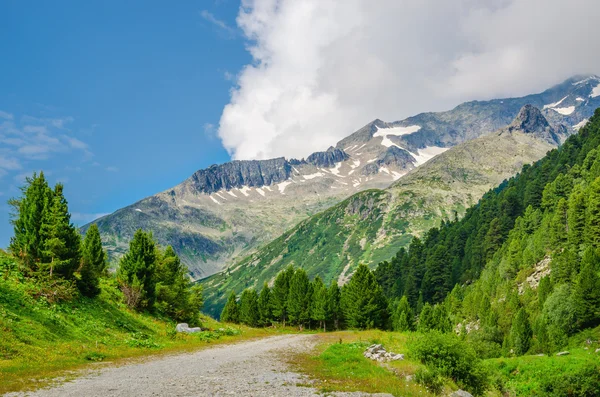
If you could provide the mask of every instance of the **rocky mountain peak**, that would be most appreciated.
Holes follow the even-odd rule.
[[[551,126],[539,109],[529,104],[523,106],[513,121],[509,126],[510,129],[517,129],[527,133],[542,132]]]
[[[339,148],[330,147],[327,151],[323,152],[316,152],[307,157],[306,162],[314,165],[318,167],[330,168],[335,166],[336,163],[346,160],[350,157],[343,149]]]

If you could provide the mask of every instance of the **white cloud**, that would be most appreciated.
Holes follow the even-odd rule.
[[[0,118],[4,119],[11,120],[13,119],[13,115],[10,113],[0,110]]]
[[[215,26],[222,32],[226,34],[228,38],[234,38],[236,30],[225,22],[217,18],[213,14],[206,10],[202,10],[200,13],[201,17]]]
[[[582,39],[596,35],[596,15],[600,14],[600,2],[592,0],[573,0],[568,3],[557,0],[377,0],[243,0],[237,22],[249,42],[248,48],[254,60],[239,73],[229,104],[224,108],[219,127],[219,135],[226,149],[237,159],[268,158],[282,155],[300,157],[324,148],[376,118],[396,120],[424,111],[448,109],[465,100],[521,95],[544,89],[572,75],[582,73],[600,73],[600,47],[595,41]]]

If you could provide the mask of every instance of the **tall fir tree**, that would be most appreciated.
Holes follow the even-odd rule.
[[[596,248],[600,247],[600,177],[592,182],[587,190],[588,190],[587,201],[587,207],[585,236],[587,240],[592,246]]]
[[[81,263],[79,271],[80,275],[78,282],[78,287],[82,294],[89,297],[94,297],[100,293],[100,289],[99,285],[100,277],[106,269],[106,254],[102,247],[102,243],[99,231],[96,224],[92,224],[87,231],[81,247]]]
[[[442,301],[451,288],[451,281],[452,277],[450,265],[447,260],[447,249],[443,246],[439,245],[435,250],[432,255],[428,256],[426,263],[426,267],[427,269],[423,279],[423,301],[437,303]]]
[[[271,290],[269,287],[267,282],[265,282],[261,291],[259,295],[258,302],[259,317],[260,319],[259,324],[262,326],[270,326],[273,320],[272,299]]]
[[[585,192],[580,188],[576,188],[569,198],[569,207],[567,212],[568,224],[568,242],[578,251],[580,244],[584,243],[584,236],[586,225],[586,201]]]
[[[302,326],[310,320],[310,310],[311,286],[307,275],[304,269],[298,268],[294,273],[289,282],[289,292],[287,305],[289,318],[291,324]]]
[[[220,318],[222,322],[230,323],[234,323],[236,324],[240,322],[240,318],[239,309],[237,301],[235,292],[232,291],[221,313]]]
[[[327,289],[319,276],[318,276],[313,280],[311,306],[310,313],[311,319],[318,323],[320,328],[323,328],[323,331],[326,331],[327,313],[327,307],[328,299]]]
[[[333,323],[334,329],[338,330],[340,327],[340,321],[342,316],[341,301],[341,292],[336,280],[332,280],[332,281],[327,291],[327,319]]]
[[[395,309],[393,317],[393,329],[400,332],[413,331],[415,330],[415,325],[413,312],[411,307],[405,294],[400,300],[398,304]]]
[[[360,264],[348,283],[347,283],[342,291],[342,304],[345,321],[350,328],[366,329],[373,328],[383,328],[387,322],[388,316],[387,305],[387,301],[380,286],[378,285],[374,275],[366,265]]]
[[[585,262],[577,279],[573,291],[573,301],[575,309],[577,326],[581,329],[589,327],[593,327],[600,324],[600,278],[592,263]]]
[[[243,291],[240,298],[239,309],[239,316],[240,322],[249,326],[254,327],[258,326],[260,318],[260,315],[258,305],[258,295],[255,289],[249,288]]]
[[[287,309],[290,284],[290,280],[294,273],[294,268],[290,265],[283,271],[277,274],[272,291],[273,316],[285,326],[288,317],[288,313]]]
[[[509,337],[510,345],[513,350],[515,355],[520,356],[526,353],[529,349],[531,345],[532,334],[533,334],[527,313],[523,307],[517,313],[513,321]]]
[[[14,235],[11,239],[10,244],[10,251],[17,257],[21,259],[25,269],[30,275],[37,272],[39,264],[44,259],[45,241],[46,240],[43,234],[42,225],[44,221],[45,215],[52,200],[52,192],[42,171],[38,176],[35,172],[31,178],[27,177],[25,184],[21,189],[22,195],[18,198],[9,200],[9,204],[13,209],[11,219],[14,229]]]
[[[121,259],[119,268],[117,272],[117,279],[126,298],[127,303],[130,307],[138,309],[143,308],[151,308],[155,300],[155,292],[156,282],[155,273],[157,257],[156,254],[156,247],[151,234],[138,229],[130,243],[129,250]]]

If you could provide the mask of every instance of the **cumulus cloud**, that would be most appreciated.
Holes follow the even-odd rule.
[[[595,41],[586,39],[595,36],[595,15],[600,14],[600,2],[592,0],[573,0],[568,3],[557,0],[377,0],[243,0],[237,22],[246,39],[253,62],[240,70],[228,104],[222,112],[218,133],[225,147],[235,159],[267,158],[281,156],[303,157],[314,151],[323,149],[375,118],[393,121],[424,111],[448,109],[466,100],[521,95],[544,89],[574,74],[600,73],[600,49]]]

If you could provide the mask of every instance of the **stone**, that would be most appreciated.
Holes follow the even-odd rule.
[[[555,355],[557,356],[565,356],[570,354],[570,352],[568,351],[562,351],[564,352],[560,352]]]
[[[186,323],[180,323],[176,325],[176,331],[182,333],[195,333],[200,332],[203,330],[199,327],[192,327],[192,328]]]
[[[600,348],[597,348],[595,351],[595,353],[599,353],[600,352]]]
[[[456,391],[451,394],[450,393],[450,397],[473,397],[473,395],[468,392],[461,389],[461,390]]]

